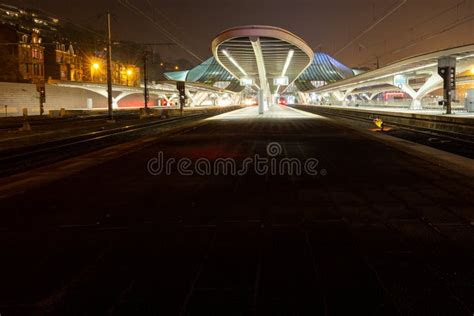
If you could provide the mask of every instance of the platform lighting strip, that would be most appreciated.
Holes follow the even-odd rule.
[[[227,50],[222,50],[222,52],[229,60],[234,66],[238,68],[241,73],[245,76],[248,76],[246,72],[237,62],[230,54]]]
[[[287,71],[289,67],[295,52],[294,51],[293,49],[290,49],[288,53],[286,61],[282,72],[281,77],[283,77],[285,76]]]
[[[294,55],[294,50],[292,49],[290,49],[288,53],[286,61],[282,72],[281,77],[283,77],[285,76]],[[280,89],[280,85],[278,85],[276,89],[275,94],[278,93],[279,89]]]

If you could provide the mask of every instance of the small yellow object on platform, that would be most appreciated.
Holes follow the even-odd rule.
[[[379,128],[383,130],[383,124],[384,124],[382,120],[380,118],[376,118],[375,120],[374,118],[374,124]]]

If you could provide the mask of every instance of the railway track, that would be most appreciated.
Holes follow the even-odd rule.
[[[58,124],[78,122],[82,123],[84,122],[88,122],[104,120],[108,118],[108,114],[97,114],[93,115],[73,116],[60,118],[40,117],[29,117],[28,121],[32,127],[36,127],[47,126],[51,124]],[[0,131],[5,132],[16,130],[22,127],[24,121],[20,119],[16,118],[5,118],[0,127]],[[114,114],[115,118],[120,120],[135,117],[138,115],[136,112],[127,112],[125,113],[118,113]]]
[[[13,174],[43,165],[52,163],[81,154],[125,142],[144,134],[150,130],[180,122],[195,120],[209,116],[209,114],[202,113],[160,120],[151,122],[129,125],[111,129],[91,132],[80,135],[53,141],[36,144],[30,146],[7,150],[0,151],[0,176]]]

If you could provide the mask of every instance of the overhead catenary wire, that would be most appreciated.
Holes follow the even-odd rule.
[[[180,40],[176,37],[164,27],[158,23],[151,17],[144,12],[139,8],[131,3],[130,1],[126,0],[117,0],[123,6],[136,14],[141,16],[145,18],[152,25],[170,40],[198,61],[203,63],[203,59],[189,48]]]
[[[398,48],[384,54],[380,54],[378,58],[385,57],[396,54],[413,47],[425,41],[430,40],[434,38],[450,31],[470,21],[474,20],[474,15],[469,15],[460,19],[457,16],[457,19],[442,29],[415,38],[407,43],[405,43]],[[449,13],[455,9],[457,9],[462,5],[466,3],[466,0],[463,0],[447,8],[423,21],[415,25],[410,27],[410,29],[418,28],[429,23],[445,14]],[[367,60],[358,64],[358,66],[362,66],[373,61],[372,57],[370,60]],[[381,44],[377,44],[371,45],[373,47]]]
[[[424,41],[430,40],[434,38],[452,30],[453,29],[473,20],[474,20],[474,15],[470,15],[463,18],[462,19],[450,24],[442,29],[442,30],[425,35],[422,36],[417,39],[411,43],[391,52],[393,54],[395,54],[415,46]]]
[[[349,47],[351,46],[357,41],[371,31],[377,26],[400,9],[403,6],[409,1],[407,0],[402,0],[402,1],[398,3],[398,4],[377,20],[367,28],[341,48],[332,55],[337,56]]]
[[[455,9],[457,9],[462,5],[466,3],[466,0],[461,0],[461,1],[449,7],[434,15],[429,17],[429,18],[422,21],[407,28],[402,32],[398,29],[397,32],[398,34],[401,33],[412,31],[412,32],[418,28],[434,21],[444,15],[450,12]],[[383,40],[383,41],[369,45],[372,47],[379,46],[386,43],[386,39]]]
[[[156,13],[168,23],[168,24],[172,26],[177,30],[181,32],[182,32],[182,29],[175,23],[163,12],[154,5],[150,0],[146,0],[146,3],[153,9],[154,13]]]

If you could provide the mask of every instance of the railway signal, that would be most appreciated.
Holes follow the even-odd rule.
[[[145,50],[143,58],[144,79],[144,105],[145,111],[148,115],[148,105],[149,99],[148,80],[148,70],[147,66],[148,58],[148,52],[145,48]]]
[[[443,79],[444,96],[443,101],[439,104],[445,105],[447,110],[446,114],[451,114],[452,110],[451,105],[453,97],[455,93],[456,87],[456,57],[443,57],[438,60],[438,73]]]
[[[46,93],[45,86],[44,82],[39,82],[41,83],[37,83],[37,91],[39,92],[40,110],[40,115],[42,116],[44,113],[44,104],[46,101]]]
[[[181,115],[183,114],[183,110],[185,103],[186,99],[185,90],[185,82],[181,81],[178,81],[177,84],[177,89],[179,92],[180,107]]]

